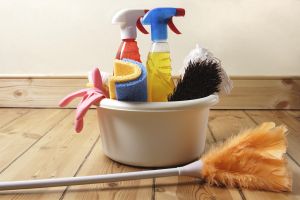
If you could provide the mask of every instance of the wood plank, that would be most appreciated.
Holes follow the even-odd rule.
[[[0,175],[0,180],[6,181],[11,180],[33,179],[59,177],[74,176],[83,162],[89,154],[92,147],[99,137],[99,132],[96,121],[96,114],[95,110],[91,110],[87,115],[85,119],[85,127],[81,134],[75,134],[73,125],[74,115],[69,115],[58,123],[53,129],[33,146],[21,157],[16,161]],[[56,188],[51,188],[27,190],[9,191],[4,191],[0,192],[0,199],[15,199],[24,200],[59,199],[62,195],[66,187],[60,187]],[[36,124],[29,124],[29,126],[36,126]]]
[[[199,179],[187,177],[171,177],[167,178],[157,178],[155,182],[155,199],[222,199],[226,200],[233,199],[242,199],[239,193],[236,189],[228,189],[224,188],[212,187],[206,185]]]
[[[155,178],[155,199],[201,199],[242,199],[238,191],[234,189],[230,189],[228,190],[223,188],[213,187],[208,186],[199,179],[195,178],[187,177],[166,177],[162,178]],[[207,130],[206,149],[209,149],[209,146],[215,142],[211,134],[209,129]]]
[[[25,114],[8,124],[0,128],[0,173],[4,170],[14,161],[21,155],[29,149],[32,145],[46,134],[60,121],[68,114],[72,111],[71,110],[53,109],[35,109]],[[6,118],[6,115],[0,115],[0,122],[4,118]]]
[[[216,110],[212,110],[209,116],[209,121],[208,125],[212,133],[212,134],[217,141],[221,141],[228,138],[229,137],[238,134],[241,130],[242,129],[246,129],[255,126],[255,123],[241,111],[225,110],[227,111],[223,110],[218,111]]]
[[[300,121],[300,110],[287,110],[286,113],[287,113],[294,118],[296,119],[294,120]]]
[[[70,93],[82,88],[86,87],[87,79],[85,78],[29,78],[7,79],[0,79],[0,103],[1,107],[31,107],[38,108],[52,107],[57,108],[60,100],[65,96]],[[70,104],[70,107],[76,107],[77,103],[75,101]]]
[[[220,99],[220,103],[213,108],[216,109],[300,109],[300,76],[290,77],[254,77],[232,77],[234,88],[230,96],[222,96]],[[56,76],[49,77],[45,76],[29,77],[23,76],[25,77],[0,77],[0,105],[3,107],[53,107],[57,108],[59,100],[69,93],[85,87],[87,80],[85,76],[80,77],[76,76],[72,77]],[[75,107],[78,103],[74,102],[69,107]]]
[[[237,191],[230,190],[222,188],[212,187],[205,185],[201,180],[187,177],[171,177],[169,178],[162,178],[156,179],[155,195],[156,199],[184,199],[222,199],[226,200],[233,199],[243,199]]]
[[[273,121],[277,124],[286,124],[289,130],[287,137],[288,141],[288,152],[290,156],[294,159],[295,159],[298,164],[300,163],[300,131],[300,124],[298,120],[293,117],[292,117],[287,113],[283,111],[246,111],[247,114],[257,123],[261,123],[267,121]]]
[[[234,88],[229,96],[225,96],[220,98],[220,103],[214,108],[223,109],[300,109],[300,79],[286,78],[288,79],[268,79],[257,79],[233,80]]]
[[[300,198],[300,193],[299,195],[300,191],[300,167],[293,162],[289,157],[288,159],[289,165],[291,169],[293,178],[292,189],[293,192],[292,193],[289,197],[291,196],[293,197],[289,199],[297,199],[299,200]]]
[[[27,113],[31,109],[15,108],[16,109],[8,108],[0,108],[0,128],[9,123],[13,121]]]
[[[210,116],[209,127],[211,127],[212,133],[214,137],[218,140],[222,140],[227,138],[238,133],[242,129],[256,126],[257,124],[245,113],[241,111],[213,111]],[[296,199],[300,197],[297,193],[299,189],[295,189],[293,193],[277,193],[262,191],[250,190],[246,190],[244,189],[241,191],[246,199],[268,199],[272,200],[281,199]],[[300,179],[295,180],[295,178],[299,177],[299,170],[297,165],[290,159],[289,161],[289,165],[292,169],[295,176],[293,179],[295,186],[299,185]]]
[[[73,186],[69,187],[64,196],[63,200],[100,199],[131,199],[129,200],[138,199],[152,199],[153,193],[152,189],[153,179],[146,179],[144,180],[138,180],[118,182],[108,183],[104,183],[88,185],[78,186]],[[132,167],[120,164],[111,160],[103,154],[102,149],[101,141],[99,140],[94,147],[92,152],[85,162],[77,175],[79,176],[101,174],[116,173],[133,171],[146,170],[138,168]]]

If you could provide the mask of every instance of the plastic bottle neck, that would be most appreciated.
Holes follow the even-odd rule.
[[[170,52],[169,44],[168,44],[167,40],[162,40],[158,41],[153,41],[152,46],[150,52]]]
[[[164,40],[152,40],[153,43],[167,43],[167,39],[162,39]]]
[[[135,39],[133,38],[129,38],[131,39],[122,39],[123,42],[135,42]]]

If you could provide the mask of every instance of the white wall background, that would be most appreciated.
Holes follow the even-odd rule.
[[[116,11],[123,8],[151,8],[159,6],[165,6],[182,7],[186,9],[186,17],[174,19],[175,24],[184,33],[178,36],[170,32],[170,44],[174,68],[174,72],[178,71],[184,57],[197,42],[208,48],[223,61],[224,66],[230,75],[300,75],[300,0],[187,0],[183,1],[175,0],[146,1],[136,0],[111,0],[107,1],[93,0],[0,0],[0,74],[84,74],[95,65],[100,65],[102,70],[111,71],[112,62],[120,42],[119,28],[111,23],[111,18]],[[150,37],[139,34],[138,39],[144,62],[150,46]]]

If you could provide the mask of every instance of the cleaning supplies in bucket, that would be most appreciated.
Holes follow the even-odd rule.
[[[120,24],[121,32],[121,36],[122,42],[119,47],[116,57],[116,59],[120,59],[126,58],[141,62],[139,50],[136,40],[137,35],[136,26],[143,34],[148,34],[147,30],[144,28],[140,20],[148,10],[140,9],[126,9],[120,11],[115,14],[112,20],[113,25],[114,24]]]
[[[148,93],[148,101],[153,102],[167,101],[168,95],[172,92],[174,88],[174,84],[171,75],[171,66],[170,51],[169,46],[167,40],[167,24],[174,33],[180,34],[180,33],[173,23],[172,18],[176,16],[185,16],[185,10],[181,8],[156,8],[151,10],[143,17],[142,22],[143,24],[151,26],[151,40],[153,41],[151,49],[148,55],[147,64],[147,71]]]
[[[109,88],[110,98],[125,101],[147,101],[147,78],[146,80],[147,74],[146,69],[142,63],[133,60],[127,59],[121,60],[115,60],[114,69],[114,74],[109,80]]]
[[[201,159],[184,166],[174,168],[123,173],[76,177],[20,181],[0,182],[0,190],[11,190],[63,186],[89,184],[151,178],[157,177],[178,176],[189,176],[203,179],[210,185],[224,186],[251,189],[256,189],[277,192],[288,192],[292,190],[292,180],[287,168],[287,163],[284,154],[286,153],[287,145],[286,135],[287,129],[283,126],[275,126],[275,123],[264,123],[256,128],[247,130],[234,137],[229,139],[221,145],[211,148]]]
[[[109,91],[104,97],[84,106],[84,113],[80,103],[76,117],[76,131],[78,132],[82,129],[83,123],[83,115],[91,105],[96,105],[97,109],[99,126],[102,134],[104,153],[111,158],[120,162],[132,165],[148,167],[163,167],[182,164],[186,163],[198,158],[203,152],[205,144],[205,131],[207,124],[209,109],[218,102],[218,94],[212,94],[218,92],[218,86],[220,83],[220,79],[213,79],[219,76],[220,70],[217,62],[203,62],[199,68],[198,62],[191,65],[188,69],[196,70],[201,73],[186,73],[183,83],[187,83],[184,87],[179,84],[176,89],[174,94],[173,102],[147,102],[147,73],[143,64],[134,60],[126,59],[114,61],[114,74],[108,78],[107,84]],[[174,13],[176,11],[178,15],[183,15],[182,9],[170,9]],[[105,83],[102,83],[102,90],[106,92]],[[180,91],[179,95],[186,97],[178,99],[178,91]],[[163,152],[166,145],[169,150],[168,152]],[[90,96],[84,96],[83,101],[90,98]],[[192,116],[193,120],[184,121]],[[192,101],[181,101],[193,99]],[[193,90],[192,96],[189,94]],[[91,84],[94,88],[95,83]],[[112,99],[103,99],[109,97]],[[122,141],[131,141],[125,143]],[[132,153],[134,152],[143,152],[141,153]],[[185,125],[189,123],[188,127]]]

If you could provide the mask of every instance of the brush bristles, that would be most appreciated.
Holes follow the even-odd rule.
[[[229,140],[222,145],[216,147],[209,152],[200,159],[205,163],[201,173],[209,184],[219,185],[223,185],[231,187],[241,187],[251,189],[258,189],[278,192],[283,191],[291,191],[291,178],[288,172],[286,159],[284,158],[284,154],[286,151],[286,143],[285,134],[287,130],[284,126],[275,127],[275,123],[265,123],[255,129],[248,130]]]
[[[169,96],[168,101],[177,101],[190,100],[194,99],[201,98],[211,95],[211,94],[219,92],[220,88],[219,87],[222,81],[221,76],[221,69],[218,61],[214,60],[205,60],[203,61],[189,62],[184,74],[183,78],[179,81],[173,93]]]

